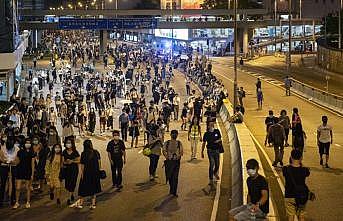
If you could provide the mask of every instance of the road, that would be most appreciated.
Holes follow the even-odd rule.
[[[316,67],[315,62],[315,55],[303,55],[304,62],[301,66],[300,55],[292,55],[292,77],[297,80],[303,82],[307,84],[325,91],[327,90],[326,78],[326,72]],[[243,66],[242,69],[257,73],[262,74],[268,77],[282,81],[288,74],[286,70],[285,57],[265,56],[250,61],[246,61]],[[329,92],[338,95],[343,96],[343,75],[327,72],[330,76],[329,82]],[[228,57],[219,57],[213,59],[215,63],[226,66],[233,66],[233,59]]]
[[[109,131],[103,136],[97,135],[90,137],[93,142],[94,148],[100,152],[103,167],[109,176],[102,182],[103,192],[97,197],[97,208],[92,211],[86,206],[80,210],[68,208],[66,204],[66,197],[62,198],[62,207],[57,207],[54,201],[50,201],[47,192],[47,187],[44,194],[40,195],[33,195],[30,210],[22,208],[15,210],[8,208],[4,208],[0,210],[0,220],[24,220],[28,221],[41,220],[63,220],[67,221],[78,220],[98,220],[111,221],[115,220],[140,221],[207,221],[211,219],[213,204],[216,195],[216,191],[210,191],[208,184],[208,158],[200,159],[200,143],[198,149],[198,159],[190,162],[190,145],[187,139],[187,131],[180,131],[179,137],[184,145],[185,154],[182,159],[179,180],[179,198],[171,198],[168,196],[169,188],[165,181],[164,168],[162,168],[163,157],[161,155],[157,173],[159,177],[155,182],[150,182],[148,174],[149,159],[142,155],[143,138],[139,139],[140,148],[127,150],[127,162],[123,170],[123,183],[124,187],[121,192],[116,192],[111,186],[110,164],[107,155],[106,148],[107,142],[111,139]],[[219,221],[227,219],[228,203],[230,196],[230,166],[222,170],[229,175],[223,175],[223,183],[221,187],[222,196],[219,200],[217,219]],[[181,104],[186,100],[186,94],[183,75],[177,72],[171,83],[176,91],[181,95]],[[80,153],[82,152],[82,143],[85,138],[77,137],[77,148]],[[176,122],[172,121],[170,129],[180,129],[181,125],[181,120]],[[228,150],[224,159],[224,165],[230,165],[230,153]],[[121,109],[121,108],[116,108],[115,113],[118,117]],[[118,128],[118,118],[115,116],[115,124]],[[169,139],[169,135],[167,132],[165,139]],[[39,63],[40,67],[46,66]],[[130,147],[127,142],[125,147]],[[97,127],[96,134],[99,134]],[[23,193],[22,198],[26,198]]]
[[[246,124],[259,143],[263,145],[266,134],[265,130],[264,119],[268,114],[268,110],[273,110],[277,117],[281,110],[285,108],[290,116],[293,107],[298,107],[299,111],[307,137],[303,163],[311,169],[311,175],[308,180],[309,187],[317,194],[318,199],[314,202],[310,202],[307,207],[308,213],[308,220],[320,220],[331,221],[340,220],[343,215],[343,210],[337,209],[339,205],[343,205],[343,189],[340,187],[343,182],[343,164],[341,159],[343,159],[343,130],[342,126],[343,118],[320,107],[314,105],[305,100],[294,95],[286,97],[283,89],[276,85],[262,80],[262,88],[264,95],[264,100],[263,109],[258,111],[255,90],[256,77],[245,72],[238,71],[238,86],[243,86],[247,93],[247,96],[244,101],[246,112],[244,118]],[[316,145],[316,128],[321,124],[321,115],[327,115],[329,119],[329,124],[333,126],[334,140],[331,150],[330,169],[324,169],[319,164],[319,160],[318,149]],[[230,63],[224,65],[214,61],[213,69],[213,73],[222,80],[225,86],[229,91],[233,91],[233,70]],[[272,148],[263,147],[267,153],[269,158],[273,161],[274,155]],[[284,162],[287,163],[290,155],[291,148],[285,148]],[[280,196],[278,188],[272,186],[272,194]],[[280,209],[282,202],[281,198],[275,199],[278,203]],[[269,175],[268,180],[274,180],[273,175]],[[230,100],[233,101],[233,94],[230,92]],[[279,175],[282,176],[278,168]]]

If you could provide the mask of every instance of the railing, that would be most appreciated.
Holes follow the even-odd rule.
[[[338,95],[333,94],[319,89],[306,84],[301,82],[294,79],[292,79],[292,90],[293,90],[297,93],[318,104],[324,106],[341,114],[343,114],[343,97]]]

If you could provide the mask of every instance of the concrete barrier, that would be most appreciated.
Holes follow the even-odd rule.
[[[259,163],[260,167],[259,172],[261,175],[265,176],[264,170],[256,147],[250,135],[250,131],[249,130],[244,123],[240,123],[234,124],[229,122],[228,120],[230,117],[230,113],[233,113],[233,109],[232,104],[227,100],[225,99],[220,111],[220,116],[222,120],[229,138],[231,156],[232,168],[232,195],[231,208],[233,208],[247,203],[246,197],[248,193],[248,189],[246,183],[248,177],[246,169],[245,164],[247,160],[252,158],[256,159]],[[273,202],[270,197],[269,204],[270,205],[269,212],[267,219],[270,220],[277,220],[275,213]]]
[[[304,83],[296,80],[292,78],[292,85],[291,90],[296,93],[312,101],[313,102],[326,107],[332,110],[341,114],[343,114],[343,97],[338,95],[327,92],[314,87]]]

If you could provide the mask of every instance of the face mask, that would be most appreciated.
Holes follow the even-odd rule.
[[[72,144],[68,143],[66,145],[67,148],[71,148],[72,146]]]
[[[33,143],[34,144],[38,144],[38,140],[34,140]]]
[[[58,153],[61,151],[61,148],[55,148],[55,152]]]
[[[26,143],[25,146],[25,148],[30,148],[31,146],[31,144]]]
[[[254,177],[255,176],[257,171],[255,170],[257,169],[249,169],[248,168],[247,173],[250,177]]]
[[[7,124],[7,127],[12,128],[12,125],[11,124]]]

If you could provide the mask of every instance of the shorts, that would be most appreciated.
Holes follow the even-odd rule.
[[[305,210],[306,205],[298,206],[296,204],[295,198],[285,198],[285,204],[286,212],[287,216],[305,216],[306,213]]]
[[[324,154],[329,155],[330,146],[330,142],[325,143],[319,142],[319,152],[321,155]]]
[[[252,214],[250,210],[250,207],[253,205],[251,204],[246,204],[248,205],[244,205],[231,209],[229,212],[229,214],[234,217],[235,220],[240,221],[244,221],[249,220],[252,218]],[[255,213],[255,220],[266,220],[266,214],[264,213],[259,209]]]

